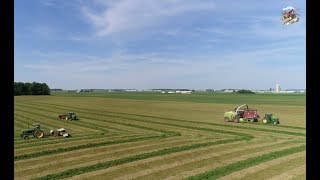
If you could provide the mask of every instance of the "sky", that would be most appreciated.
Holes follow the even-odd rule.
[[[306,0],[300,0],[151,0],[15,0],[14,5],[14,82],[33,82],[46,83],[50,88],[71,89],[113,89],[117,88],[130,89],[182,88],[191,89],[264,89],[275,88],[275,84],[279,82],[281,89],[306,89]],[[282,8],[292,6],[297,9],[301,19],[297,22],[289,25],[283,25],[280,21]]]

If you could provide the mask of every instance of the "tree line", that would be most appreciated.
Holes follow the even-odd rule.
[[[31,82],[33,83],[27,82],[25,83],[21,82],[14,82],[14,96],[23,95],[50,95],[50,90],[49,86],[45,83]]]

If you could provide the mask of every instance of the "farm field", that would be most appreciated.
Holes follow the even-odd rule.
[[[165,179],[291,179],[305,179],[306,171],[306,94],[235,94],[213,93],[173,94],[147,93],[54,93],[49,96],[14,96],[14,173],[15,179]],[[242,123],[224,122],[222,113],[229,111],[242,104],[246,104],[250,107],[258,109],[258,113],[263,117],[265,113],[272,113],[280,118],[280,125],[275,125],[262,124],[261,120],[255,123]],[[25,140],[19,136],[21,130],[31,128],[33,123],[40,123],[43,130],[47,132],[51,129],[64,128],[73,136],[69,138],[49,137],[38,139],[32,138]],[[61,114],[74,111],[80,120],[74,121],[67,121],[59,119],[57,114]]]

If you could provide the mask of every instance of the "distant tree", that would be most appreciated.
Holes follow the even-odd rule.
[[[27,82],[28,83],[18,82],[14,82],[14,94],[15,96],[20,95],[50,95],[50,90],[49,86],[45,83],[39,83],[35,82],[31,83]]]
[[[14,95],[22,95],[22,91],[24,84],[25,83],[19,82],[14,82]]]
[[[23,95],[31,95],[31,85],[33,85],[29,82],[25,83],[26,90],[27,88],[26,94]]]
[[[50,90],[49,86],[45,83],[40,84],[42,85],[42,95],[50,95]]]
[[[242,90],[238,90],[237,93],[246,94],[254,94],[256,93],[249,90],[241,89]]]

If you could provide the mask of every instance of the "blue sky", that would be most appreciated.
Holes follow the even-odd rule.
[[[50,88],[74,89],[89,88],[130,88],[143,89],[160,88],[219,89],[226,88],[249,89],[267,89],[275,87],[276,82],[279,82],[282,89],[295,88],[306,88],[306,2],[301,0],[185,0],[29,0],[15,0],[14,7],[14,82],[43,82],[48,84]],[[281,9],[289,5],[299,9],[300,21],[289,26],[280,24]]]

